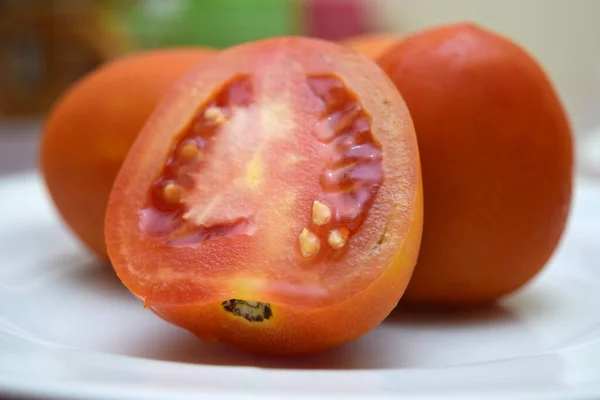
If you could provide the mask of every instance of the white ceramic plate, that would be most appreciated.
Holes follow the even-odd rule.
[[[39,178],[34,173],[0,179],[0,396],[12,395],[59,398],[254,399],[388,399],[401,395],[419,398],[445,398],[451,395],[484,399],[503,398],[600,398],[600,184],[579,179],[569,229],[557,254],[542,274],[526,288],[493,308],[449,316],[396,311],[374,331],[347,346],[298,360],[254,357],[222,345],[204,344],[185,331],[165,323],[138,303],[108,268],[96,264],[58,220]]]

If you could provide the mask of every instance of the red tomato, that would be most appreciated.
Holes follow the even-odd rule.
[[[398,91],[375,63],[342,46],[318,40],[302,38],[278,38],[241,45],[222,52],[193,71],[172,90],[148,122],[131,149],[116,180],[110,199],[106,219],[107,248],[115,269],[125,285],[159,316],[196,334],[201,339],[223,341],[258,353],[291,354],[312,352],[353,340],[378,325],[400,300],[416,262],[422,227],[422,195],[417,144],[410,116]]]
[[[347,38],[340,43],[350,47],[354,50],[365,55],[374,60],[378,60],[382,56],[401,41],[402,39],[399,35],[391,33],[371,33]]]
[[[46,186],[57,211],[76,236],[103,261],[107,259],[104,232],[104,220],[108,199],[114,180],[129,149],[147,119],[174,83],[190,69],[213,55],[215,51],[207,48],[178,48],[154,50],[136,53],[109,62],[83,78],[78,82],[57,101],[49,114],[45,124],[40,149],[40,166]]]
[[[507,38],[472,24],[456,24],[437,27],[414,34],[391,49],[378,62],[389,75],[406,100],[417,130],[424,179],[426,220],[418,264],[403,301],[446,308],[476,306],[491,302],[524,286],[542,270],[558,245],[567,221],[572,196],[573,139],[568,117],[552,83],[536,60],[522,48]]]

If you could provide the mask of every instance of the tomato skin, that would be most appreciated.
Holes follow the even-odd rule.
[[[416,269],[403,301],[414,304],[448,307],[473,306],[491,302],[522,287],[542,269],[559,242],[567,220],[571,200],[573,159],[571,130],[568,119],[551,83],[535,60],[522,49],[507,39],[471,24],[459,24],[431,29],[411,36],[380,58],[378,62],[393,80],[407,102],[415,124],[422,160],[426,216],[421,251]]]
[[[402,39],[399,35],[388,33],[372,33],[348,38],[342,41],[341,44],[345,45],[360,53],[365,55],[373,60],[377,60],[388,51]]]
[[[118,171],[132,143],[154,109],[173,84],[188,70],[214,54],[213,50],[205,48],[183,48],[137,53],[112,61],[80,80],[56,102],[45,124],[40,151],[41,167],[47,188],[56,207],[62,218],[83,243],[101,259],[108,260],[104,237],[104,217],[109,194]]]
[[[240,45],[222,52],[193,71],[177,84],[152,116],[129,152],[112,190],[106,216],[106,235],[110,259],[120,279],[144,304],[159,316],[196,334],[200,339],[222,341],[254,353],[286,355],[308,353],[336,346],[357,338],[377,326],[395,306],[405,290],[418,254],[422,225],[422,188],[418,148],[410,116],[398,91],[375,63],[342,46],[314,39],[298,38],[277,38]],[[203,102],[212,97],[232,77],[248,74],[266,90],[264,112],[274,106],[278,117],[275,134],[285,129],[294,121],[296,129],[288,130],[288,136],[271,138],[264,129],[252,128],[252,119],[243,124],[245,137],[237,136],[234,128],[222,128],[231,136],[246,141],[254,135],[271,147],[263,168],[270,181],[262,190],[248,193],[249,198],[239,203],[236,192],[224,199],[223,212],[227,214],[233,209],[259,222],[255,232],[201,243],[191,247],[172,247],[143,230],[139,221],[140,210],[147,207],[150,187],[160,174],[173,142]],[[312,133],[317,112],[311,109],[315,99],[301,90],[309,75],[332,74],[338,76],[358,98],[371,117],[371,131],[382,147],[385,178],[364,221],[343,253],[327,262],[302,257],[297,249],[298,235],[319,181],[315,172],[321,167],[310,143],[294,142]],[[252,322],[224,310],[223,303],[232,299],[270,304],[272,312],[263,322]],[[300,151],[301,166],[289,173],[280,173],[276,167],[290,149]],[[231,162],[216,170],[229,174],[228,165],[240,159],[245,148],[217,137],[215,143],[224,146],[229,143]],[[194,187],[199,191],[219,177],[200,172]],[[226,190],[235,180],[213,185],[215,191]],[[250,199],[259,192],[265,202]],[[259,121],[267,121],[272,128],[272,119],[263,117]],[[289,98],[293,99],[288,108],[282,107]],[[293,286],[300,289],[294,292],[285,289]],[[295,197],[284,197],[295,190]]]

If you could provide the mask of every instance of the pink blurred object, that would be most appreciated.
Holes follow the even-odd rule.
[[[366,6],[366,2],[359,0],[306,0],[307,14],[307,33],[311,36],[327,40],[336,41],[368,32],[370,23],[369,18],[370,13]]]

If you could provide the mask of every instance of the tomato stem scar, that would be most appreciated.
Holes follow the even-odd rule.
[[[271,305],[268,303],[235,299],[231,299],[220,303],[224,310],[236,316],[244,317],[248,322],[262,322],[269,319],[273,316]]]

